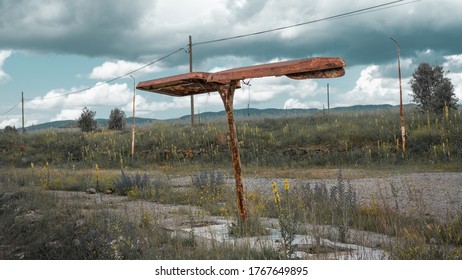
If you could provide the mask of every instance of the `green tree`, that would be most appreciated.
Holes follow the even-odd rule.
[[[118,108],[116,108],[112,110],[111,109],[111,113],[109,117],[108,124],[108,129],[115,130],[122,130],[125,128],[126,124],[126,117],[124,111],[118,109]]]
[[[12,133],[16,134],[17,132],[17,128],[16,130],[15,126],[11,126],[9,125],[4,128],[4,133]]]
[[[421,63],[417,69],[416,69],[410,82],[413,93],[412,95],[413,99],[423,111],[443,112],[445,106],[451,109],[457,110],[457,104],[458,100],[455,95],[453,85],[450,79],[445,76],[443,67],[438,65],[432,66],[427,63]]]
[[[82,131],[83,132],[90,132],[96,129],[97,127],[97,123],[94,117],[95,117],[96,112],[92,111],[91,111],[86,107],[84,107],[81,114],[80,118],[78,120],[78,126]]]

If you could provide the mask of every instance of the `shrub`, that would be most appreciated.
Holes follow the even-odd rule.
[[[310,213],[311,217],[306,217],[310,220],[318,224],[330,224],[338,226],[340,241],[345,242],[347,238],[349,228],[352,224],[358,208],[357,201],[357,196],[349,180],[345,185],[341,169],[339,170],[336,184],[329,188],[323,183],[315,183],[314,188],[309,184],[303,187],[300,196],[306,208],[306,213]]]
[[[192,183],[195,188],[197,188],[202,191],[207,190],[211,193],[217,193],[222,185],[224,184],[224,174],[219,171],[210,171],[202,170],[196,175],[192,177]]]
[[[151,186],[151,181],[149,176],[145,172],[142,176],[139,172],[134,175],[130,175],[125,173],[125,171],[121,168],[121,175],[115,182],[115,191],[117,194],[125,196],[129,194],[136,193],[140,191],[148,190]]]

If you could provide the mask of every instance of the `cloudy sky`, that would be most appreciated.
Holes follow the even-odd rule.
[[[347,63],[346,74],[343,78],[295,81],[282,77],[250,80],[250,85],[236,91],[235,108],[318,108],[327,107],[326,86],[330,85],[330,106],[335,107],[362,104],[399,104],[399,88],[397,68],[397,47],[389,38],[394,37],[400,43],[404,98],[405,103],[411,102],[409,78],[420,62],[443,65],[454,85],[458,98],[462,101],[462,21],[460,17],[462,0],[423,0],[419,1],[365,0],[342,1],[338,0],[120,0],[72,0],[0,0],[0,128],[9,125],[21,126],[21,92],[24,92],[26,126],[55,120],[76,119],[85,106],[96,112],[96,118],[108,118],[111,108],[121,108],[130,117],[134,82],[189,72],[189,56],[182,48],[187,49],[189,34],[193,41],[194,71],[212,71],[284,60],[323,56],[344,58]],[[136,101],[136,114],[140,117],[163,119],[179,117],[190,113],[190,99],[165,96],[137,90]],[[217,93],[195,96],[195,112],[220,111],[224,108]],[[300,24],[307,23],[299,26],[225,41],[209,42],[219,39],[249,34]],[[127,74],[148,64],[142,70]],[[364,10],[373,6],[381,6],[371,10]]]

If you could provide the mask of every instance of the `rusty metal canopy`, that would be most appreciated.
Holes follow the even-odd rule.
[[[218,91],[219,87],[232,81],[236,81],[253,78],[257,78],[273,76],[284,76],[294,79],[333,78],[343,76],[345,72],[343,67],[347,65],[344,60],[340,58],[308,58],[304,59],[287,61],[237,68],[214,73],[200,72],[195,72],[140,82],[137,86],[137,89],[174,96],[185,96]]]
[[[141,82],[137,85],[137,89],[169,95],[174,96],[186,96],[205,93],[215,92],[221,84],[212,82],[213,83],[208,83],[207,80],[210,74],[205,72],[192,72],[158,79]]]

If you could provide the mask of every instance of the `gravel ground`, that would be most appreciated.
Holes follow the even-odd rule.
[[[378,178],[364,178],[347,180],[347,178],[343,179],[346,184],[349,182],[356,192],[359,204],[364,204],[377,203],[380,205],[386,205],[403,213],[410,215],[435,218],[443,222],[451,220],[458,215],[462,214],[462,172],[437,172],[433,173],[414,173],[400,174]],[[249,176],[244,178],[244,185],[247,192],[253,192],[260,193],[264,195],[272,195],[272,182],[276,182],[281,189],[284,184],[284,180],[279,178],[275,179]],[[329,188],[337,183],[336,179],[322,179],[311,180],[289,179],[290,185],[303,187],[309,184],[313,186],[317,183],[323,183]],[[181,177],[170,178],[171,183],[176,187],[189,186],[193,183],[191,176],[183,176]],[[112,196],[111,200],[120,203],[127,203],[126,199],[120,197]],[[226,182],[232,189],[235,183],[233,178],[227,178]],[[110,199],[106,196],[104,200]]]
[[[458,172],[439,172],[435,173],[419,173],[401,174],[379,178],[365,178],[348,180],[358,195],[358,201],[362,204],[372,203],[374,201],[380,204],[385,204],[407,214],[413,215],[433,217],[443,221],[452,219],[458,214],[462,214],[462,173]],[[246,177],[244,183],[247,191],[256,192],[261,192],[270,195],[272,190],[271,183],[276,182],[278,186],[282,187],[284,183],[282,179],[274,179],[254,177]],[[304,186],[308,184],[313,186],[317,183],[324,183],[329,188],[337,183],[337,179],[314,180],[289,180],[291,186]],[[228,179],[228,184],[233,185],[234,183],[233,179]],[[344,181],[347,182],[345,177]]]
[[[381,205],[385,204],[403,213],[411,215],[432,217],[442,221],[447,221],[452,219],[462,213],[462,172],[428,172],[426,173],[415,173],[397,174],[376,178],[344,179],[345,185],[349,182],[356,191],[359,203],[366,204],[376,202]],[[272,195],[272,182],[276,182],[281,189],[284,184],[284,179],[278,178],[266,178],[254,176],[246,176],[244,173],[244,185],[247,192],[257,192],[266,195]],[[309,183],[312,187],[317,183],[322,183],[329,187],[333,186],[337,183],[337,179],[321,179],[311,180],[289,179],[290,186],[305,186]],[[193,184],[190,176],[170,178],[174,186],[184,186]],[[227,179],[226,183],[231,187],[235,185],[234,177]]]
[[[443,221],[447,221],[462,213],[462,173],[446,173],[417,173],[396,175],[378,178],[368,178],[354,179],[349,182],[357,193],[359,203],[364,204],[375,202],[381,204],[386,204],[404,213],[417,216],[432,217]],[[116,213],[125,214],[136,222],[146,213],[150,214],[167,230],[177,236],[189,236],[190,224],[195,222],[196,231],[203,229],[210,230],[209,226],[220,226],[223,218],[205,215],[199,208],[191,206],[169,205],[161,204],[112,195],[96,194],[87,194],[83,192],[75,192],[53,191],[56,197],[68,203],[77,203],[81,206],[87,203],[89,211],[97,205],[96,209],[110,209]],[[387,255],[379,249],[390,244],[395,239],[381,234],[355,230],[349,230],[349,243],[344,246],[356,246],[361,249],[348,254],[347,258],[383,259]],[[272,195],[271,183],[276,182],[281,189],[285,180],[256,177],[245,177],[246,192],[256,192],[266,195]],[[313,186],[317,183],[323,183],[329,188],[337,183],[337,179],[313,180],[298,180],[289,180],[291,186],[305,186],[309,184]],[[192,180],[191,176],[182,176],[169,179],[176,188],[191,186]],[[316,230],[321,236],[329,238],[334,237],[338,230],[329,226],[316,226]],[[227,178],[227,183],[230,188],[234,188],[234,178]],[[275,225],[274,219],[268,219],[268,223]],[[371,252],[378,252],[383,255],[370,254]],[[335,251],[335,259],[340,258]],[[191,220],[192,216],[201,218]],[[365,250],[366,254],[360,250]]]

